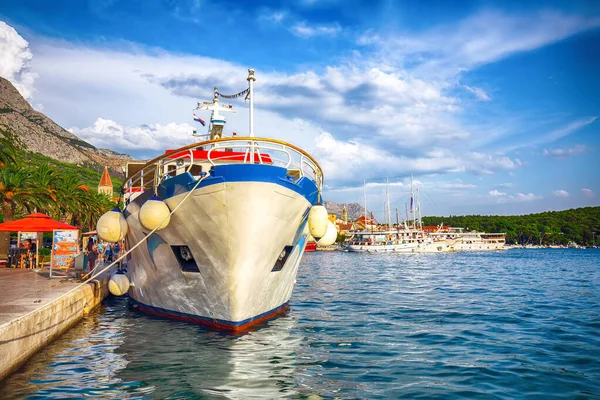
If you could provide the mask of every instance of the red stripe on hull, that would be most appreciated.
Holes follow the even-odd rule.
[[[216,320],[211,320],[200,317],[195,317],[173,313],[146,306],[143,304],[136,302],[135,307],[139,310],[145,313],[165,318],[178,320],[201,325],[214,329],[224,331],[228,331],[234,333],[244,333],[259,325],[284,313],[289,309],[289,302],[267,313],[240,325],[231,324]]]

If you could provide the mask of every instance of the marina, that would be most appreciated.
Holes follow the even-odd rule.
[[[600,2],[586,0],[503,3],[497,0],[420,1],[215,1],[181,0],[157,1],[30,2],[0,1],[0,399],[295,399],[318,400],[373,399],[600,399],[600,174],[597,167],[600,83],[596,66],[600,60]]]

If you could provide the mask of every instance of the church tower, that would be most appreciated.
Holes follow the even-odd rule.
[[[342,215],[342,219],[344,223],[346,223],[348,222],[348,218],[346,205],[343,206]]]
[[[98,193],[100,194],[104,194],[108,196],[112,199],[113,195],[113,185],[107,168],[106,165],[102,176],[99,183],[98,188]]]

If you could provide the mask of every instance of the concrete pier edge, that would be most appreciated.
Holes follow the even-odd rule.
[[[96,279],[84,284],[62,297],[49,303],[30,313],[0,325],[0,382],[23,365],[35,354],[46,345],[50,343],[86,316],[102,302],[108,295],[108,284],[111,274],[108,270]]]

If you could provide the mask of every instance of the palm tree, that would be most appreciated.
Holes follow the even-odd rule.
[[[0,170],[0,200],[3,218],[4,222],[13,221],[16,212],[24,210],[30,210],[32,205],[41,205],[50,198],[46,190],[42,190],[37,186],[31,169],[25,167],[8,164]],[[0,254],[7,254],[9,249],[10,241],[9,233],[3,231],[0,235]]]
[[[15,135],[8,131],[0,128],[0,168],[4,168],[6,164],[16,164],[16,155],[17,149],[16,144],[17,140]]]

